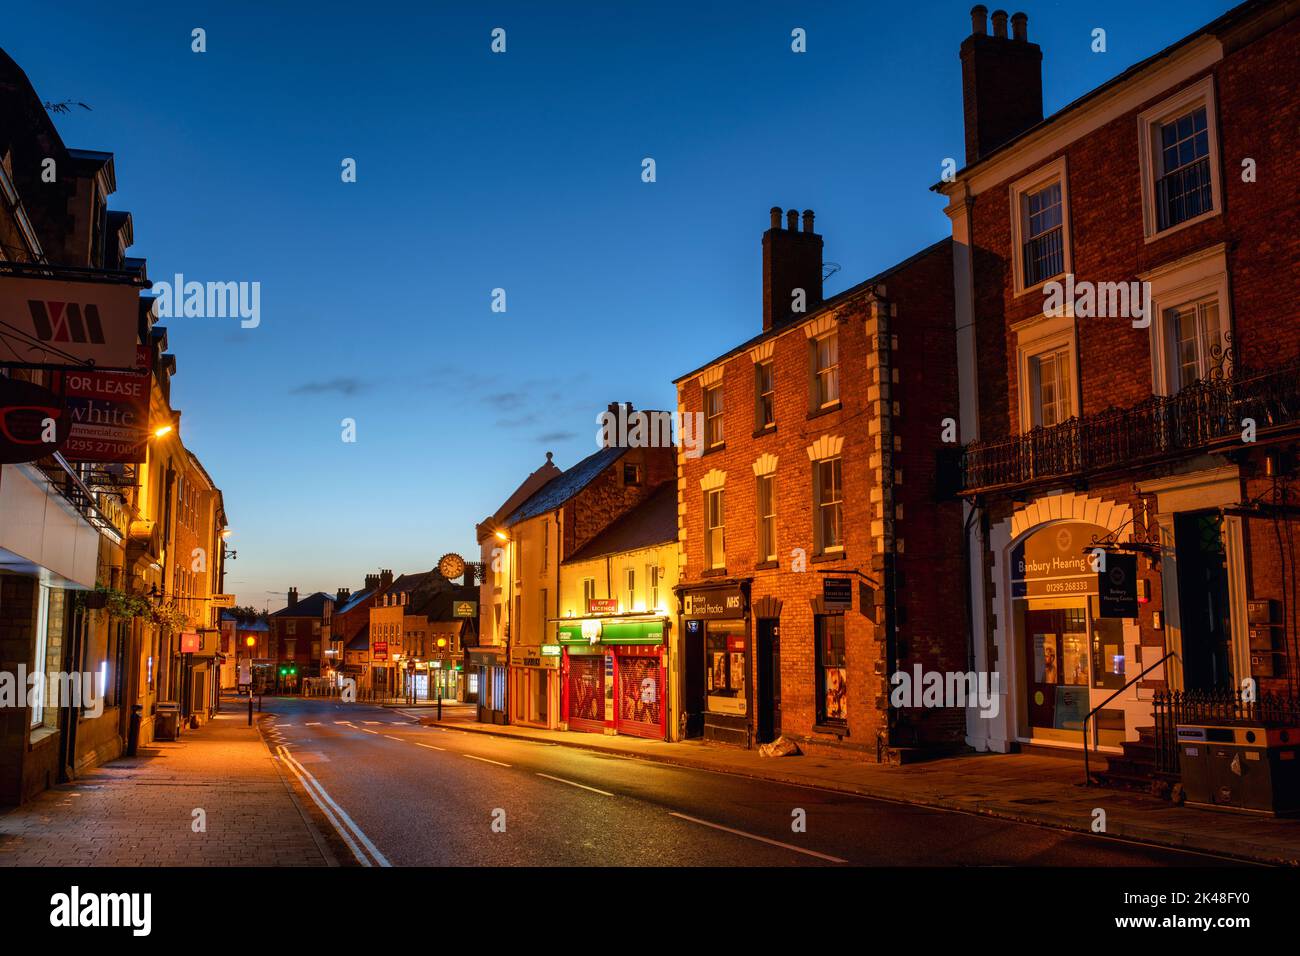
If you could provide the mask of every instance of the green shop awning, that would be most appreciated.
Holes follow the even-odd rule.
[[[628,644],[657,645],[663,643],[664,624],[661,620],[652,622],[629,622],[605,623],[602,629],[601,644]]]
[[[647,621],[623,622],[601,621],[601,637],[597,643],[607,645],[616,644],[659,645],[664,643],[664,623],[660,621]],[[593,643],[583,636],[581,623],[558,625],[558,642],[563,645],[585,645]]]

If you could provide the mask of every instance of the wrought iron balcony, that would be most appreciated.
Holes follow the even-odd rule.
[[[1254,420],[1256,441],[1262,441],[1290,432],[1300,432],[1300,360],[1263,371],[1237,371],[1195,383],[1170,396],[1156,396],[1128,408],[1111,408],[1093,415],[1072,418],[1052,427],[1038,427],[1022,435],[971,443],[961,449],[957,480],[960,495],[1026,487],[1043,482],[1075,479],[1140,464],[1242,446],[1245,419]]]

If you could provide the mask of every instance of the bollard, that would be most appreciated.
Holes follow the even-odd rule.
[[[126,755],[134,758],[137,754],[141,730],[143,706],[138,704],[132,706],[129,722]]]
[[[253,695],[250,688],[249,695],[248,724],[250,728],[253,724]]]

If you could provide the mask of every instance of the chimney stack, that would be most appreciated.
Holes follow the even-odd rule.
[[[297,604],[299,599],[298,594],[298,590],[295,586],[288,589],[287,596],[287,609],[293,609]]]
[[[793,208],[786,212],[786,228],[781,228],[781,207],[772,207],[770,211],[771,226],[762,237],[763,331],[769,331],[792,315],[795,289],[803,289],[804,314],[816,309],[822,302],[823,239],[813,231],[814,215],[812,210],[803,211],[803,231],[799,232],[799,212]]]
[[[382,588],[386,589],[393,583],[394,577],[392,569],[381,569],[380,574],[380,585]]]
[[[380,579],[379,574],[369,574],[365,576],[364,585],[366,590],[372,590],[378,587]]]
[[[607,412],[612,420],[612,428],[608,430],[602,429],[603,435],[604,447],[613,447],[617,442],[619,435],[620,421],[628,421],[634,410],[632,402],[610,402],[607,407]],[[551,464],[551,453],[548,452],[547,464]],[[620,409],[625,409],[622,420],[620,418]]]
[[[968,165],[984,157],[1042,120],[1042,49],[1027,40],[1027,16],[1020,11],[1011,16],[1012,36],[1007,35],[1008,13],[999,9],[992,14],[993,33],[989,36],[985,20],[987,8],[979,4],[971,9],[972,33],[960,46],[962,69],[966,155]]]
[[[350,598],[350,589],[346,588],[339,588],[336,593],[336,604],[341,606],[347,602]]]

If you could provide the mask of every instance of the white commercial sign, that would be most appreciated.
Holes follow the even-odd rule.
[[[140,302],[139,289],[128,284],[0,276],[0,362],[42,365],[69,365],[90,364],[99,369],[135,369]]]

